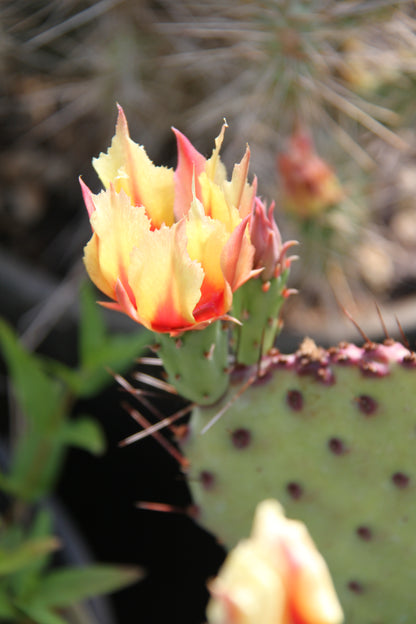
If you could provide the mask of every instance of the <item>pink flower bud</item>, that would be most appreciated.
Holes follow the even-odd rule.
[[[259,197],[256,196],[250,224],[250,237],[255,249],[254,260],[254,269],[265,267],[261,274],[262,281],[267,281],[275,275],[280,260],[282,249],[282,241],[280,233],[274,218],[274,203],[273,201],[268,210]]]
[[[303,219],[313,217],[327,210],[342,200],[344,194],[338,180],[331,167],[322,159],[315,152],[311,137],[305,131],[298,131],[290,138],[289,149],[278,157],[278,168],[282,184],[283,208]]]

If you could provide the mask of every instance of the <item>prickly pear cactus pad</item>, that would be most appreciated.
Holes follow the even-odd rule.
[[[416,622],[416,355],[397,342],[388,339],[384,344],[369,343],[360,348],[349,343],[325,351],[307,339],[294,355],[271,354],[263,360],[259,378],[255,367],[244,367],[234,372],[231,388],[221,404],[208,408],[200,407],[194,410],[183,448],[190,463],[189,481],[199,512],[200,523],[215,534],[229,547],[249,532],[251,519],[258,501],[271,497],[277,498],[290,516],[305,522],[318,548],[326,559],[349,624],[398,624]],[[228,401],[229,407],[212,427],[200,433]]]

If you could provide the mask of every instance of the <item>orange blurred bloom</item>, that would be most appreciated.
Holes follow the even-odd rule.
[[[84,261],[90,277],[97,287],[114,302],[102,304],[123,312],[153,331],[176,334],[189,329],[200,328],[226,315],[232,305],[232,293],[257,272],[253,270],[254,249],[250,241],[247,227],[255,196],[256,185],[247,183],[249,156],[248,147],[241,162],[234,167],[231,181],[227,180],[224,166],[219,157],[225,126],[216,140],[212,156],[206,160],[178,130],[174,130],[177,139],[178,161],[176,170],[155,166],[148,157],[143,147],[131,140],[123,109],[119,107],[116,132],[108,152],[93,160],[93,165],[106,189],[95,196],[81,180],[81,187],[94,234],[85,248]]]
[[[290,138],[289,149],[278,156],[278,169],[280,174],[282,186],[282,202],[285,209],[301,218],[313,217],[325,211],[335,205],[343,199],[344,194],[339,182],[330,166],[315,153],[311,137],[305,131],[298,131]]]

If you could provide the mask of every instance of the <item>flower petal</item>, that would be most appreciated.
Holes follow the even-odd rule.
[[[139,244],[144,235],[150,228],[150,222],[143,207],[131,205],[128,196],[122,191],[117,194],[112,186],[108,191],[104,191],[93,197],[95,209],[91,217],[91,224],[95,233],[92,240],[87,246],[85,256],[86,267],[93,280],[99,288],[97,281],[108,286],[102,291],[113,299],[117,299],[116,292],[116,283],[119,278],[128,291],[127,272],[130,261],[130,255],[134,246]]]
[[[246,230],[249,218],[246,216],[234,230],[223,249],[221,256],[221,265],[223,273],[233,292],[236,290],[249,279],[259,273],[259,271],[252,271],[254,254],[255,251],[253,246],[246,235]]]
[[[169,228],[164,226],[157,230],[149,232],[142,240],[140,246],[133,249],[128,274],[129,283],[136,298],[138,316],[143,324],[154,331],[165,332],[172,332],[187,328],[195,324],[193,311],[201,296],[201,290],[204,274],[200,264],[189,257],[186,247],[187,241],[184,220]]]
[[[239,210],[240,217],[243,218],[251,214],[253,203],[256,195],[257,185],[257,180],[255,177],[251,186],[247,180],[250,157],[250,150],[247,145],[246,151],[240,163],[234,165],[231,181],[224,182],[224,189],[228,202]]]
[[[276,500],[266,500],[259,504],[256,513],[252,533],[252,538],[264,547],[267,552],[273,557],[275,566],[280,570],[285,583],[288,596],[288,606],[291,616],[291,621],[309,624],[338,624],[343,621],[343,614],[337,598],[331,577],[325,561],[317,549],[305,525],[299,521],[287,519],[281,506]]]
[[[87,209],[89,217],[90,219],[95,209],[95,208],[93,196],[92,192],[90,190],[80,177],[79,180],[85,205]]]
[[[127,290],[119,278],[116,283],[115,290],[117,302],[99,302],[102,306],[108,309],[123,312],[135,321],[140,323],[140,319],[138,318],[137,311],[135,307],[132,302],[132,297],[130,297]]]
[[[112,279],[109,282],[103,274],[100,264],[100,256],[99,251],[100,243],[96,234],[93,234],[93,236],[84,248],[84,262],[88,275],[97,288],[109,297],[113,299],[115,298],[114,283]]]
[[[241,218],[237,208],[227,202],[224,193],[220,187],[209,178],[204,171],[199,177],[199,181],[201,190],[201,194],[200,198],[203,205],[205,214],[213,219],[221,221],[225,225],[227,232],[232,232],[241,220]]]
[[[228,312],[231,306],[232,298],[232,293],[229,285],[225,279],[221,264],[221,257],[222,251],[228,239],[228,234],[223,223],[217,220],[212,219],[204,214],[204,208],[195,196],[186,221],[186,229],[188,241],[187,248],[190,257],[200,262],[204,272],[204,278],[201,290],[201,298],[194,312],[196,321],[201,321],[211,318],[217,318]]]
[[[107,154],[101,153],[99,157],[93,160],[93,165],[105,187],[109,188],[113,183],[116,191],[124,190],[130,198],[132,205],[144,205],[154,227],[159,227],[163,223],[170,226],[174,220],[173,212],[174,196],[174,171],[169,168],[155,166],[147,155],[143,147],[131,140],[126,119],[122,108],[118,106],[119,111],[115,135]]]
[[[206,158],[196,150],[191,143],[181,132],[174,128],[172,128],[175,135],[177,143],[178,161],[174,176],[175,182],[175,189],[174,212],[177,222],[189,211],[193,197],[193,186],[195,183],[195,192],[197,197],[200,197],[199,176],[205,169]]]
[[[256,547],[252,540],[243,540],[230,552],[224,563],[219,575],[208,585],[212,598],[208,605],[207,615],[209,624],[289,624],[285,618],[285,592],[279,573],[270,563],[261,548]]]
[[[223,163],[221,162],[219,154],[221,149],[224,137],[225,130],[228,126],[226,122],[224,122],[219,135],[215,138],[215,146],[211,156],[206,162],[205,170],[209,178],[221,186],[226,180],[226,169]]]

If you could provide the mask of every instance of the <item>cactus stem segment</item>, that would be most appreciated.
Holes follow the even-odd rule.
[[[256,374],[249,377],[249,378],[239,389],[231,398],[214,416],[205,426],[200,433],[204,434],[217,422],[220,420],[220,419],[244,393],[257,379],[257,372]]]
[[[414,398],[416,356],[402,344],[388,338],[381,344],[367,342],[363,347],[345,343],[327,350],[318,348],[312,341],[305,341],[295,354],[284,355],[273,349],[261,360],[260,365],[238,366],[231,372],[230,390],[219,406],[195,408],[189,422],[189,434],[182,450],[191,462],[188,473],[193,498],[200,509],[199,521],[228,545],[232,545],[248,532],[252,514],[259,499],[272,497],[281,501],[290,514],[304,522],[328,563],[348,622],[356,624],[413,622],[416,609],[415,531],[416,527],[415,495],[416,489],[415,447],[416,441]],[[215,422],[215,426],[204,437],[199,433]]]
[[[229,364],[228,357],[228,332],[224,331],[221,321],[216,321],[204,329],[185,332],[177,339],[165,334],[157,334],[157,352],[162,361],[169,381],[184,398],[202,405],[212,405],[224,395],[228,387],[228,375],[225,374]]]
[[[281,322],[279,316],[281,308],[289,293],[286,287],[289,272],[286,268],[281,274],[264,283],[260,278],[253,279],[246,283],[234,294],[233,303],[233,314],[242,321],[242,325],[234,328],[236,347],[236,359],[239,364],[246,365],[255,364],[261,356],[266,354],[273,346],[275,339],[281,328]]]

